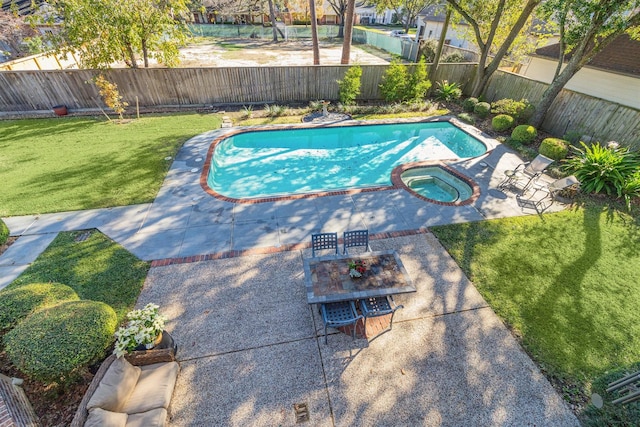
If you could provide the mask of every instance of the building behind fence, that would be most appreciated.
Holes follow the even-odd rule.
[[[241,105],[275,103],[290,103],[324,99],[336,100],[338,96],[338,80],[342,79],[349,65],[307,66],[160,69],[115,69],[102,71],[107,79],[117,84],[121,94],[133,107],[136,97],[142,108],[166,107],[193,108],[232,104]],[[101,72],[94,70],[53,70],[49,71],[0,71],[0,116],[4,113],[51,111],[52,106],[62,104],[70,110],[94,110],[103,105],[92,79]],[[640,149],[640,110],[563,89],[551,107],[542,128],[552,134],[560,137],[569,132],[578,132],[602,141],[616,140],[629,146]],[[535,105],[548,85],[512,73],[497,71],[489,82],[485,95],[489,102],[503,98],[527,99]],[[381,100],[379,85],[387,65],[362,65],[363,73],[360,100]],[[477,64],[453,63],[440,65],[435,79],[461,83],[468,90]]]

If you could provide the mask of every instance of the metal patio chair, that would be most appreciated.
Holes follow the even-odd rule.
[[[555,161],[541,154],[540,154],[530,162],[520,164],[513,170],[504,170],[505,178],[498,186],[499,189],[505,189],[511,187],[520,188],[519,185],[525,183],[521,188],[523,195],[531,185],[534,184],[550,164]]]
[[[351,247],[365,247],[365,251],[371,251],[369,244],[369,239],[368,230],[355,230],[344,232],[343,239],[343,255],[348,253],[347,249]]]
[[[328,344],[327,337],[327,328],[330,327],[336,328],[344,326],[353,325],[352,337],[355,341],[356,328],[358,320],[364,317],[358,314],[353,300],[349,301],[342,301],[338,302],[321,304],[320,310],[324,324],[324,328],[325,344]]]
[[[520,195],[516,195],[519,206],[533,208],[539,213],[543,212],[553,204],[556,198],[557,193],[564,189],[574,186],[578,186],[580,183],[574,175],[559,179],[545,186],[537,187],[533,193],[528,197],[526,198]],[[542,196],[539,195],[541,191]]]
[[[366,326],[367,318],[387,315],[391,313],[391,318],[389,328],[391,331],[394,314],[397,310],[405,307],[402,305],[396,305],[391,296],[384,296],[380,297],[373,297],[359,300],[362,314],[364,317],[364,332],[366,337]]]
[[[338,255],[338,233],[318,233],[316,234],[312,234],[312,256],[315,257],[315,251],[320,250],[333,249],[335,254]]]

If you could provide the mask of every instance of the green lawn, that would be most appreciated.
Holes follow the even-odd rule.
[[[219,128],[221,121],[220,115],[191,113],[159,116],[147,116],[125,123],[108,122],[103,118],[64,118],[0,121],[0,180],[2,187],[0,194],[0,216],[9,216],[117,206],[148,202],[153,200],[171,163],[166,157],[173,157],[181,145],[191,137],[206,131]]]
[[[558,213],[436,227],[431,229],[466,273],[493,309],[522,339],[523,345],[545,372],[556,378],[578,385],[587,396],[591,394],[590,384],[599,382],[611,372],[635,369],[640,356],[640,324],[637,320],[640,301],[640,220],[602,205],[587,203],[581,207]],[[603,393],[602,383],[594,389]]]
[[[150,264],[139,259],[95,229],[85,241],[76,242],[76,237],[84,232],[61,232],[44,252],[15,280],[10,284],[10,288],[31,283],[46,282],[56,282],[64,284],[72,288],[80,298],[103,302],[109,305],[116,311],[119,321],[132,309],[143,286]]]

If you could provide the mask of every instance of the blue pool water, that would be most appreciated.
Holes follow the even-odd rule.
[[[391,185],[391,171],[400,164],[429,160],[466,158],[479,156],[486,152],[486,146],[475,138],[448,122],[431,122],[299,129],[287,130],[253,131],[238,134],[220,141],[214,151],[207,181],[210,188],[221,195],[236,199],[272,197],[293,194],[309,193]]]

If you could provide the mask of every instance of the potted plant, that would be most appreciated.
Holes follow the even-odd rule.
[[[164,325],[166,318],[159,313],[159,305],[150,303],[141,309],[132,311],[127,314],[128,321],[127,325],[119,328],[115,333],[116,340],[114,353],[118,358],[135,350],[151,349],[161,341]]]
[[[360,278],[366,271],[366,264],[361,260],[357,260],[353,261],[353,260],[348,263],[350,277],[355,278]]]

